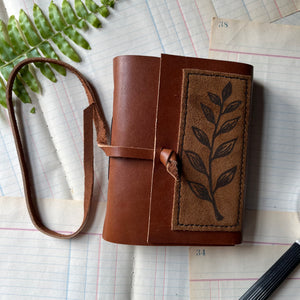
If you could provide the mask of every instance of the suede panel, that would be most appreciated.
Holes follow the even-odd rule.
[[[236,74],[190,69],[183,69],[182,102],[177,153],[181,164],[180,179],[175,185],[172,221],[172,230],[207,231],[241,231],[243,209],[248,133],[249,114],[250,108],[251,76],[235,75]]]

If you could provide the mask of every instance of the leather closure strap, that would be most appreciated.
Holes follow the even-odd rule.
[[[30,58],[22,61],[14,67],[7,82],[6,96],[9,116],[14,137],[22,173],[26,202],[29,214],[32,221],[36,228],[42,232],[50,236],[63,239],[71,238],[77,235],[86,225],[90,209],[93,192],[93,176],[94,172],[93,165],[93,129],[92,122],[95,121],[97,132],[97,140],[103,143],[107,142],[107,127],[104,118],[95,102],[95,95],[93,90],[87,80],[74,68],[72,66],[58,60],[42,58]],[[63,234],[47,228],[43,223],[39,214],[35,197],[29,176],[29,170],[17,124],[12,99],[12,91],[13,83],[19,70],[25,65],[32,62],[41,62],[54,63],[63,66],[75,74],[81,82],[86,92],[90,104],[84,111],[84,115],[83,119],[84,125],[84,170],[85,178],[84,182],[85,186],[84,197],[84,214],[81,226],[75,232],[68,234]]]
[[[107,156],[112,157],[131,158],[138,159],[153,160],[154,154],[154,149],[146,148],[132,147],[114,146],[103,144],[98,144],[99,147],[104,151]]]

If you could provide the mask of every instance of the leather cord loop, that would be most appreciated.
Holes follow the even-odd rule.
[[[27,208],[32,222],[38,230],[50,236],[63,239],[68,239],[74,237],[83,230],[87,222],[91,204],[93,192],[94,171],[93,164],[93,120],[94,120],[97,133],[97,142],[103,144],[107,144],[108,136],[108,132],[104,116],[95,101],[96,96],[92,87],[82,74],[69,64],[53,59],[37,57],[33,58],[25,59],[16,65],[12,71],[7,82],[6,96],[9,115],[19,160],[21,167],[25,195]],[[18,72],[23,66],[33,62],[41,62],[58,64],[64,67],[76,75],[81,82],[84,88],[90,105],[84,110],[84,173],[85,178],[84,183],[85,187],[84,196],[84,214],[82,223],[76,231],[70,234],[62,234],[48,228],[44,225],[37,208],[36,201],[30,181],[28,167],[23,148],[20,135],[17,124],[12,99],[12,92],[13,84]]]

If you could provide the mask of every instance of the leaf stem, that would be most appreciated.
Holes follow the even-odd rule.
[[[207,175],[209,183],[209,190],[211,198],[211,202],[214,208],[215,215],[217,220],[221,220],[224,218],[223,217],[218,210],[214,196],[215,190],[214,188],[213,190],[212,175],[212,167],[213,155],[214,145],[216,137],[216,135],[219,124],[223,109],[223,102],[222,100],[220,107],[219,115],[217,121],[216,120],[214,131],[212,137],[209,159],[209,162],[208,175]]]

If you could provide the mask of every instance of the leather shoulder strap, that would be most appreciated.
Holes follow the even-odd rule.
[[[94,121],[97,133],[97,140],[98,144],[107,145],[108,131],[103,113],[95,101],[96,95],[92,87],[80,72],[70,65],[61,61],[45,58],[37,57],[23,60],[15,66],[11,73],[7,82],[6,96],[9,115],[10,120],[16,146],[19,160],[21,167],[25,195],[27,207],[32,221],[36,228],[42,232],[50,236],[63,239],[71,238],[80,233],[86,224],[90,210],[91,203],[93,192],[94,170],[93,164],[93,119]],[[29,176],[28,167],[28,161],[26,160],[16,120],[12,99],[12,92],[13,84],[18,72],[23,66],[33,62],[41,62],[58,64],[64,67],[76,75],[81,82],[85,90],[89,102],[89,106],[84,111],[83,121],[84,125],[84,173],[85,178],[84,182],[85,186],[84,197],[84,214],[81,226],[74,232],[66,235],[52,230],[48,228],[44,225],[37,208],[36,201]]]

